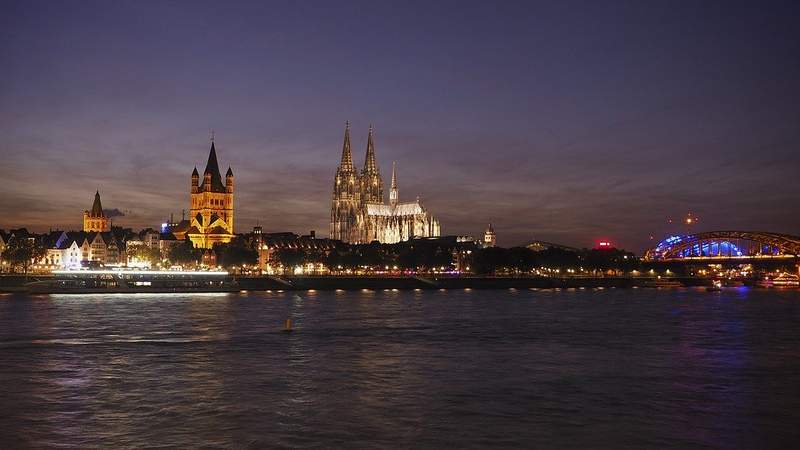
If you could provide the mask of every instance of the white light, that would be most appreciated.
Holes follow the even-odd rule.
[[[58,271],[53,271],[54,274],[100,274],[123,275],[127,274],[136,275],[216,275],[228,275],[228,272],[224,271],[157,271],[135,270],[60,270]]]

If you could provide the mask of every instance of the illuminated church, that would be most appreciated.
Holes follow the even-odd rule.
[[[100,198],[99,189],[95,195],[94,202],[91,210],[85,210],[83,214],[83,232],[108,232],[111,228],[111,222],[104,212],[102,206]]]
[[[364,167],[359,174],[353,163],[348,122],[345,132],[341,161],[336,171],[331,211],[330,238],[352,243],[368,243],[376,240],[382,243],[395,243],[415,238],[440,236],[440,224],[423,206],[417,196],[416,201],[401,203],[399,199],[395,164],[393,162],[389,202],[384,202],[384,185],[376,159],[373,138],[373,130],[370,126]]]
[[[227,171],[224,184],[220,172],[213,138],[212,136],[211,148],[201,182],[196,166],[191,176],[191,200],[189,220],[189,227],[186,234],[196,248],[212,248],[215,243],[229,243],[234,236],[234,178],[230,166]]]

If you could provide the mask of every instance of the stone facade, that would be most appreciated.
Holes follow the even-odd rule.
[[[418,197],[415,202],[400,203],[395,164],[393,164],[389,203],[384,202],[384,185],[376,159],[372,127],[370,126],[364,167],[359,173],[353,164],[349,128],[349,123],[346,127],[341,160],[335,175],[331,212],[330,238],[350,243],[368,243],[374,241],[385,243],[395,243],[415,238],[441,236],[440,223],[424,208]]]
[[[234,236],[234,179],[232,169],[229,167],[223,184],[218,165],[214,141],[212,140],[210,152],[201,184],[199,175],[196,166],[191,176],[191,200],[189,222],[189,227],[186,234],[196,248],[212,248],[215,243],[229,243]]]
[[[83,216],[83,232],[107,232],[111,230],[111,221],[108,219],[103,211],[100,199],[99,191],[97,191],[95,195],[94,202],[91,210],[84,211]]]

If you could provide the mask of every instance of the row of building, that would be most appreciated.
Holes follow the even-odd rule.
[[[417,238],[436,237],[441,235],[441,225],[423,205],[418,197],[413,202],[400,202],[396,166],[393,162],[388,202],[384,192],[384,182],[377,162],[372,125],[369,129],[364,167],[359,171],[353,164],[349,123],[346,123],[341,159],[335,173],[331,209],[329,238],[347,243],[368,243],[374,241],[385,243],[394,243]],[[212,248],[215,244],[228,242],[235,236],[234,221],[234,179],[232,169],[228,167],[224,183],[220,171],[213,139],[202,180],[196,166],[191,175],[189,217],[172,227],[171,231],[179,237],[188,236],[197,248]]]
[[[159,231],[147,229],[135,234],[131,230],[112,226],[112,222],[103,209],[99,191],[95,195],[92,207],[83,212],[83,231],[72,232],[58,231],[36,236],[47,248],[47,254],[38,264],[48,267],[76,267],[89,262],[106,265],[124,265],[138,263],[130,260],[130,248],[141,246],[159,251],[165,260],[171,247],[189,239],[194,247],[210,250],[217,244],[229,243],[236,235],[234,224],[234,176],[230,165],[223,178],[220,170],[213,135],[208,157],[202,177],[195,166],[190,177],[190,193],[189,215],[176,222],[170,221],[162,225]],[[396,166],[393,162],[388,199],[384,196],[384,182],[377,162],[372,125],[369,129],[365,161],[362,169],[358,170],[353,162],[349,122],[345,128],[341,159],[335,173],[331,207],[329,241],[353,244],[374,242],[393,243],[422,238],[435,238],[441,236],[441,224],[423,205],[419,197],[410,202],[400,202]],[[269,254],[270,249],[301,243],[303,238],[292,233],[273,233],[265,236],[258,227],[253,233],[253,237],[263,239],[264,251]],[[23,229],[0,234],[0,250],[15,234],[28,236],[28,232]],[[484,246],[494,246],[497,241],[491,224],[484,234]],[[259,254],[260,265],[266,267],[269,259]],[[312,233],[310,239],[324,246]]]

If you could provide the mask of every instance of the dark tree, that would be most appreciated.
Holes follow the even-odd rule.
[[[289,274],[289,269],[302,264],[308,261],[308,254],[304,249],[298,248],[280,248],[272,254],[272,258],[278,261],[283,267],[284,276],[285,275]]]
[[[227,244],[217,244],[213,247],[216,254],[218,264],[224,267],[229,267],[247,265],[255,265],[258,261],[258,253],[251,243],[240,236],[237,236]]]
[[[8,262],[12,269],[20,267],[23,273],[27,275],[30,266],[34,261],[39,260],[45,256],[47,250],[43,244],[37,239],[30,237],[14,237],[9,242],[1,255],[3,260]]]
[[[196,264],[202,259],[203,250],[201,249],[195,248],[191,241],[187,238],[182,242],[172,247],[169,252],[168,259],[174,264]]]

